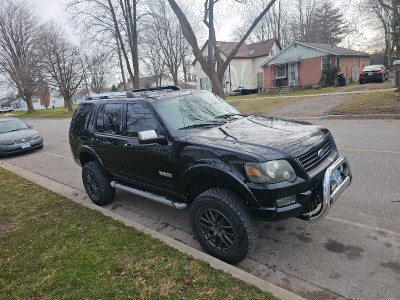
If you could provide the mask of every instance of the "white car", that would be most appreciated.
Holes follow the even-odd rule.
[[[0,109],[0,113],[4,113],[11,112],[14,110],[10,107],[1,107]]]

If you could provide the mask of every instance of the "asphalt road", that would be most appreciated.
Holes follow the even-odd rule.
[[[310,299],[334,299],[343,297],[357,299],[400,299],[400,132],[400,120],[319,120],[314,121],[331,130],[342,155],[347,156],[351,163],[354,176],[354,183],[342,196],[332,209],[328,217],[320,223],[310,224],[301,220],[293,219],[273,224],[260,224],[260,238],[258,247],[239,267]],[[44,135],[45,143],[44,150],[2,159],[6,161],[75,188],[84,192],[79,168],[72,160],[68,142],[68,128],[70,120],[26,120]],[[180,211],[118,191],[116,200],[108,207],[116,212],[199,249],[198,244],[191,235],[187,211]]]

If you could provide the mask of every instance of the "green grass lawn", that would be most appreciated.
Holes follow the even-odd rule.
[[[296,102],[302,99],[301,97],[297,98],[266,98],[262,99],[242,100],[229,101],[229,103],[237,108],[244,113],[251,114],[265,114],[269,112],[274,109]]]
[[[0,114],[0,117],[6,117],[27,118],[68,118],[72,117],[73,114],[75,109],[76,109],[77,105],[73,105],[73,112],[69,112],[67,108],[63,107],[43,109],[37,110],[36,111],[32,113],[28,113],[25,111],[21,111],[13,112],[5,114]]]
[[[313,95],[326,94],[344,92],[351,92],[361,90],[366,88],[366,85],[361,85],[357,82],[353,82],[343,87],[332,87],[315,89],[311,89],[299,91],[295,91],[287,94],[281,95],[274,95],[258,94],[238,96],[229,96],[225,98],[228,100],[238,100],[258,98],[284,97],[287,96],[297,96],[301,97],[302,96]],[[390,83],[386,82],[377,87],[371,88],[371,90],[382,89],[390,89]]]
[[[358,95],[351,99],[332,109],[328,114],[400,114],[400,93],[392,91],[386,91],[382,92],[367,93]]]
[[[88,208],[79,205],[28,181],[0,167],[0,299],[31,299],[35,298],[58,299],[66,298],[71,299],[136,299],[140,298],[151,299],[277,299],[272,296],[221,271],[211,268],[208,264],[180,252],[162,242]]]

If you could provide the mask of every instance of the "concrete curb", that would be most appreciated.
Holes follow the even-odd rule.
[[[221,261],[209,255],[180,242],[153,230],[106,209],[98,206],[88,200],[88,196],[80,191],[52,180],[43,176],[37,174],[6,162],[1,162],[0,167],[1,167],[14,173],[41,186],[53,191],[77,203],[94,210],[98,211],[104,215],[108,216],[123,223],[127,226],[132,227],[164,242],[170,246],[195,258],[208,262],[211,267],[224,271],[241,280],[257,287],[264,291],[268,292],[283,300],[304,300],[304,298],[248,273],[236,267]]]
[[[371,114],[369,115],[331,115],[319,117],[319,119],[400,119],[400,115],[398,114]]]

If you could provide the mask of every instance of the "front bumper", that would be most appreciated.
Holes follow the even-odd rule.
[[[258,220],[263,221],[274,222],[294,217],[313,222],[321,220],[327,215],[331,207],[340,196],[350,185],[352,181],[352,175],[349,161],[344,157],[339,157],[331,164],[315,177],[313,186],[317,181],[318,185],[312,189],[308,188],[304,189],[307,184],[306,182],[298,183],[294,186],[282,189],[287,191],[287,195],[296,193],[297,202],[291,205],[283,207],[269,207],[251,208],[251,212]],[[334,180],[332,180],[332,176],[337,170],[340,175],[340,184],[336,184]]]
[[[43,137],[40,138],[31,142],[30,143],[30,147],[23,149],[22,150],[21,144],[5,145],[0,146],[0,156],[4,156],[11,155],[24,152],[38,149],[43,147],[44,141],[43,142]]]

